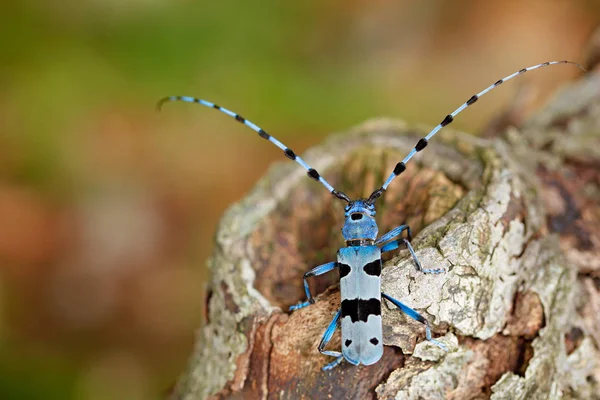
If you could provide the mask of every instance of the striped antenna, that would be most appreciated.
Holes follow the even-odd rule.
[[[513,78],[526,72],[551,65],[560,64],[572,64],[584,71],[586,70],[580,64],[565,60],[560,61],[555,61],[547,62],[524,68],[497,81],[482,91],[472,96],[464,103],[450,114],[445,117],[442,122],[435,127],[427,136],[421,139],[404,159],[396,165],[393,171],[383,185],[378,189],[372,193],[368,200],[369,203],[373,203],[378,197],[380,197],[394,179],[405,171],[407,162],[418,152],[422,150],[427,146],[428,142],[439,130],[453,122],[455,117],[466,108],[474,103],[482,96],[503,83]]]
[[[269,141],[282,150],[287,158],[295,161],[307,171],[307,175],[314,180],[319,182],[332,194],[338,198],[349,203],[350,201],[349,197],[342,192],[336,190],[313,168],[309,165],[300,157],[296,155],[294,151],[286,146],[274,137],[269,134],[261,128],[238,114],[231,111],[216,104],[197,98],[185,96],[169,96],[160,100],[156,106],[159,111],[164,103],[174,101],[178,101],[201,104],[207,107],[216,109],[226,114],[255,131],[260,137]]]

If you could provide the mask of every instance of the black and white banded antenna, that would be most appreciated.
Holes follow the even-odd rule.
[[[560,61],[551,61],[524,68],[497,81],[480,92],[472,96],[464,103],[450,114],[449,114],[426,136],[420,139],[416,145],[404,159],[397,164],[388,178],[381,187],[373,192],[367,202],[372,203],[385,192],[388,187],[395,178],[405,171],[406,165],[414,155],[424,149],[427,145],[429,140],[439,131],[446,126],[453,122],[455,117],[466,108],[476,102],[479,98],[505,82],[526,72],[551,65],[560,64],[572,64],[584,71],[586,71],[580,64],[571,61],[564,60]]]
[[[216,109],[228,115],[258,133],[260,137],[267,140],[272,143],[283,151],[286,157],[295,161],[307,171],[307,175],[314,180],[319,182],[332,194],[336,197],[348,203],[351,201],[345,193],[338,191],[321,176],[317,170],[313,168],[307,163],[291,149],[277,139],[255,124],[236,113],[218,105],[198,98],[186,96],[169,96],[160,100],[156,106],[159,111],[164,103],[174,101],[179,101],[200,104],[207,107]]]

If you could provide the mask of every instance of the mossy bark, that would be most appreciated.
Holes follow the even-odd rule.
[[[600,262],[600,78],[591,76],[563,90],[549,105],[517,130],[512,127],[501,138],[481,139],[446,128],[420,153],[377,203],[380,234],[406,222],[416,234],[412,243],[426,268],[446,268],[446,274],[426,275],[418,272],[405,249],[386,259],[382,276],[383,290],[427,316],[437,337],[449,347],[447,354],[424,340],[424,327],[389,306],[383,306],[384,342],[388,346],[380,363],[367,367],[344,364],[328,373],[319,369],[331,360],[317,352],[318,342],[340,304],[337,272],[310,281],[314,293],[319,293],[316,304],[290,314],[286,307],[305,298],[301,275],[313,266],[335,260],[337,249],[343,245],[340,232],[344,204],[309,179],[295,163],[276,164],[246,198],[228,210],[221,221],[210,266],[212,275],[207,303],[207,323],[199,332],[196,349],[172,397],[176,399],[233,398],[297,398],[498,399],[599,398]],[[307,152],[305,158],[337,188],[354,198],[368,196],[427,130],[394,121],[376,120],[334,137]],[[339,349],[339,333],[329,345]]]

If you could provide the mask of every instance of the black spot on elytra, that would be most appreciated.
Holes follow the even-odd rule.
[[[346,299],[341,302],[341,318],[348,316],[350,317],[352,322],[362,321],[367,322],[369,315],[381,315],[381,303],[379,299],[373,298],[368,300],[358,299]]]
[[[349,265],[341,263],[338,263],[338,264],[340,279],[346,276],[351,272],[351,268]]]
[[[380,276],[381,272],[381,260],[379,259],[374,261],[373,261],[364,265],[363,269],[366,274],[373,276]]]

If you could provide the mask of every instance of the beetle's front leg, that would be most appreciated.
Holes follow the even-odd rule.
[[[402,225],[400,226],[395,228],[385,234],[375,241],[375,245],[377,245],[385,243],[389,241],[402,234],[402,232],[406,230],[407,234],[408,241],[412,240],[412,233],[410,227],[407,225]]]
[[[401,225],[379,238],[375,243],[376,244],[386,243],[381,248],[382,253],[398,249],[401,244],[405,244],[409,251],[419,271],[426,273],[436,274],[444,272],[446,271],[443,269],[425,269],[423,268],[410,243],[412,236],[410,228],[406,225]],[[402,238],[388,242],[388,241],[400,235],[405,229],[407,232],[407,238]]]

